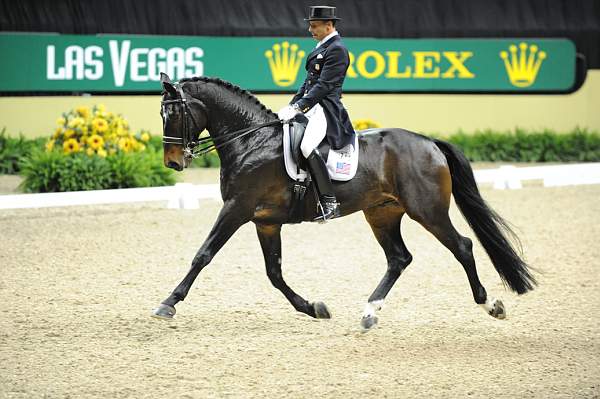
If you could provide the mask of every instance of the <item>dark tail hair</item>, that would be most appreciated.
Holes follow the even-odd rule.
[[[439,140],[433,140],[444,154],[448,162],[452,181],[452,192],[458,207],[487,253],[504,283],[508,285],[511,289],[519,294],[523,294],[533,289],[537,283],[535,278],[531,273],[528,266],[521,258],[507,237],[508,234],[521,250],[520,241],[504,219],[488,206],[480,194],[469,161],[461,151],[452,144]]]

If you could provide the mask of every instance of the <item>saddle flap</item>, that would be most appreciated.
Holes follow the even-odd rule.
[[[297,165],[300,165],[300,161],[303,159],[300,148],[302,140],[304,136],[306,125],[295,121],[290,124],[289,133],[292,158]]]

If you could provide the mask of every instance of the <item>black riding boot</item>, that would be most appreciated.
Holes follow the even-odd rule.
[[[307,160],[308,167],[312,178],[315,184],[320,199],[322,215],[318,216],[314,221],[324,221],[339,216],[339,212],[337,200],[334,193],[333,186],[328,173],[326,165],[323,159],[316,148],[310,154]]]

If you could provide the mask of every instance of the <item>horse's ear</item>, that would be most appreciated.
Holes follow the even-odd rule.
[[[161,83],[167,82],[171,83],[171,79],[170,78],[166,73],[162,72],[160,72],[160,79]]]
[[[168,75],[162,72],[160,74],[160,79],[163,89],[170,94],[170,95],[175,96],[177,95],[177,91],[173,85]]]

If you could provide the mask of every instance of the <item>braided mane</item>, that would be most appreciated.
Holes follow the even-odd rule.
[[[212,83],[225,88],[236,94],[238,94],[244,97],[260,107],[260,109],[266,112],[271,115],[276,115],[273,111],[260,102],[257,97],[247,90],[243,89],[236,85],[229,82],[216,77],[198,76],[200,77],[184,78],[179,81],[181,84],[187,82],[197,82]]]

